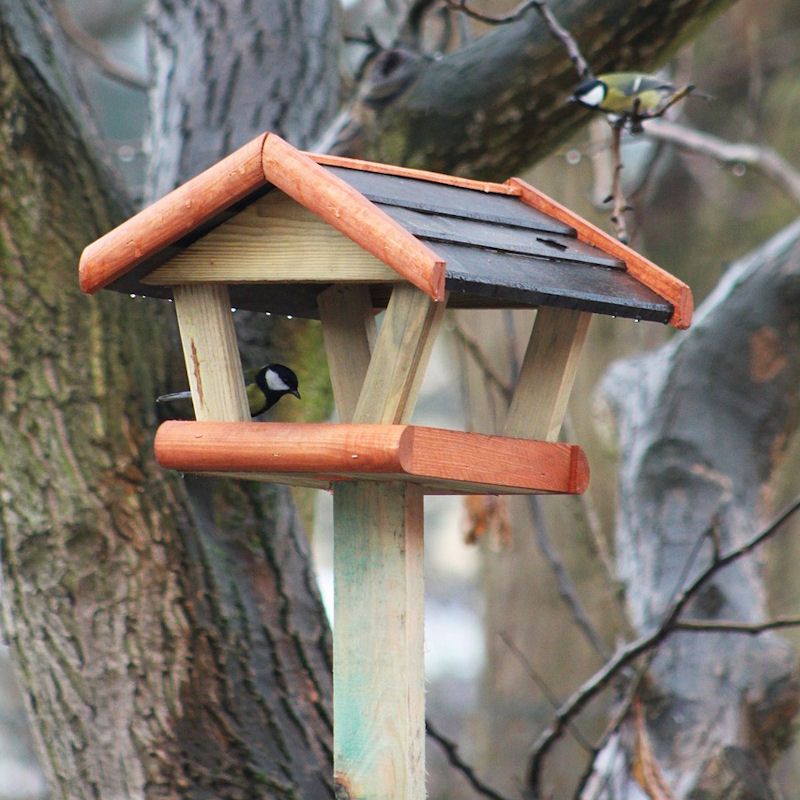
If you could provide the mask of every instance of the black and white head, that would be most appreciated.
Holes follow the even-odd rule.
[[[298,389],[298,379],[294,371],[282,364],[269,364],[259,370],[256,376],[256,382],[266,398],[267,402],[266,409],[271,408],[284,394],[291,394],[299,399],[301,395]]]
[[[596,78],[591,78],[580,83],[575,89],[570,99],[583,105],[592,108],[597,108],[601,106],[606,97],[608,90],[607,84]]]

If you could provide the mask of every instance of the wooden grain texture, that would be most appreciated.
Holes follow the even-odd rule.
[[[375,319],[369,289],[363,286],[334,285],[318,295],[318,304],[327,360],[339,421],[347,423],[352,421],[369,365],[377,334]]]
[[[447,174],[340,156],[314,153],[303,151],[306,155],[320,165],[350,169],[449,185],[481,192],[517,196],[521,193],[520,189],[506,183],[498,183],[476,180]]]
[[[445,264],[432,250],[409,233],[348,184],[274,134],[268,134],[264,142],[262,157],[264,176],[277,187],[395,270],[398,274],[437,301],[444,298]]]
[[[143,210],[85,248],[79,262],[79,279],[82,292],[93,293],[119,278],[139,263],[154,255],[264,184],[261,154],[265,137],[263,133],[230,155]]]
[[[474,489],[484,492],[581,493],[588,485],[588,466],[581,448],[572,445],[409,425],[302,423],[231,423],[168,421],[159,426],[155,441],[156,458],[163,467],[189,472],[232,472],[244,475],[270,473],[333,481],[400,479],[434,487],[441,491],[472,493]]]
[[[508,184],[521,190],[521,200],[539,210],[575,228],[579,239],[623,260],[629,273],[643,284],[671,303],[673,307],[673,314],[669,321],[674,327],[681,329],[689,328],[693,312],[693,298],[690,288],[684,283],[609,234],[597,227],[519,178],[510,178]]]
[[[394,288],[385,313],[353,418],[354,422],[391,424],[406,421],[410,416],[434,340],[444,317],[445,302],[435,303],[426,295],[409,284],[398,284]]]
[[[334,487],[334,571],[335,575],[334,644],[334,776],[338,796],[355,800],[423,800],[425,792],[423,514],[423,497],[418,488],[408,484],[355,482]]]
[[[249,410],[227,287],[219,284],[174,286],[174,301],[196,420],[245,421],[250,419]]]
[[[142,283],[152,285],[171,285],[196,282],[259,283],[322,283],[354,281],[359,282],[396,282],[399,276],[396,271],[282,192],[272,191],[179,252],[167,262],[142,278]]]
[[[538,310],[504,427],[504,435],[551,441],[556,441],[562,425],[591,316],[589,312],[543,307]]]

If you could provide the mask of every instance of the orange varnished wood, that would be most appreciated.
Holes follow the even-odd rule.
[[[93,293],[116,280],[142,261],[154,255],[264,184],[261,154],[265,135],[261,135],[140,212],[85,248],[81,257],[79,268],[80,287],[84,292]]]
[[[439,302],[444,296],[445,263],[429,248],[348,184],[326,170],[315,161],[274,134],[268,134],[264,142],[262,160],[265,179],[398,272],[399,277],[404,278]]]
[[[163,467],[190,472],[300,474],[337,481],[373,479],[408,480],[453,492],[462,486],[465,493],[492,492],[580,493],[588,486],[589,468],[583,451],[577,446],[407,425],[280,423],[238,423],[170,421],[159,426],[155,441],[156,458]]]
[[[306,152],[304,153],[319,164],[327,166],[347,168],[449,185],[487,193],[494,193],[506,195],[517,196],[522,192],[519,188],[507,183],[494,183],[429,171],[331,155]]]
[[[624,261],[628,272],[637,280],[673,305],[673,314],[669,323],[679,329],[689,328],[693,312],[693,300],[691,290],[687,285],[612,236],[565,207],[519,178],[511,178],[506,182],[509,186],[519,189],[521,200],[535,209],[571,226],[576,230],[578,239]]]

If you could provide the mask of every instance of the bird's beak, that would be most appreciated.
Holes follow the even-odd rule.
[[[299,390],[295,389],[294,390],[290,390],[290,393],[294,396],[299,399],[301,399],[301,396]]]

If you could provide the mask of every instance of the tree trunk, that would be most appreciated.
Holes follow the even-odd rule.
[[[614,409],[620,436],[620,500],[617,528],[618,561],[634,626],[642,633],[656,625],[678,589],[681,575],[688,582],[711,559],[711,532],[717,532],[723,554],[754,534],[771,514],[770,481],[797,426],[800,396],[800,227],[797,222],[732,267],[700,309],[693,328],[654,353],[617,364],[604,380],[604,390]],[[661,647],[649,673],[646,735],[674,797],[772,798],[770,767],[791,738],[791,724],[800,699],[796,657],[788,645],[774,634],[675,633]],[[759,556],[750,556],[721,571],[689,608],[690,618],[751,623],[767,620],[766,591]],[[613,761],[613,787],[600,797],[619,797],[634,779],[620,758]]]
[[[2,207],[2,329],[3,413],[1,418],[3,622],[36,729],[39,748],[55,797],[331,797],[330,639],[301,533],[285,489],[229,485],[211,494],[198,482],[163,475],[151,458],[151,436],[157,422],[152,401],[176,362],[172,339],[162,334],[172,313],[170,305],[111,294],[86,299],[77,289],[77,261],[82,247],[121,218],[122,205],[85,146],[85,138],[63,101],[70,66],[59,40],[44,39],[58,29],[39,4],[3,6],[2,82],[3,136],[0,148]],[[77,95],[65,95],[72,108],[78,107]]]

